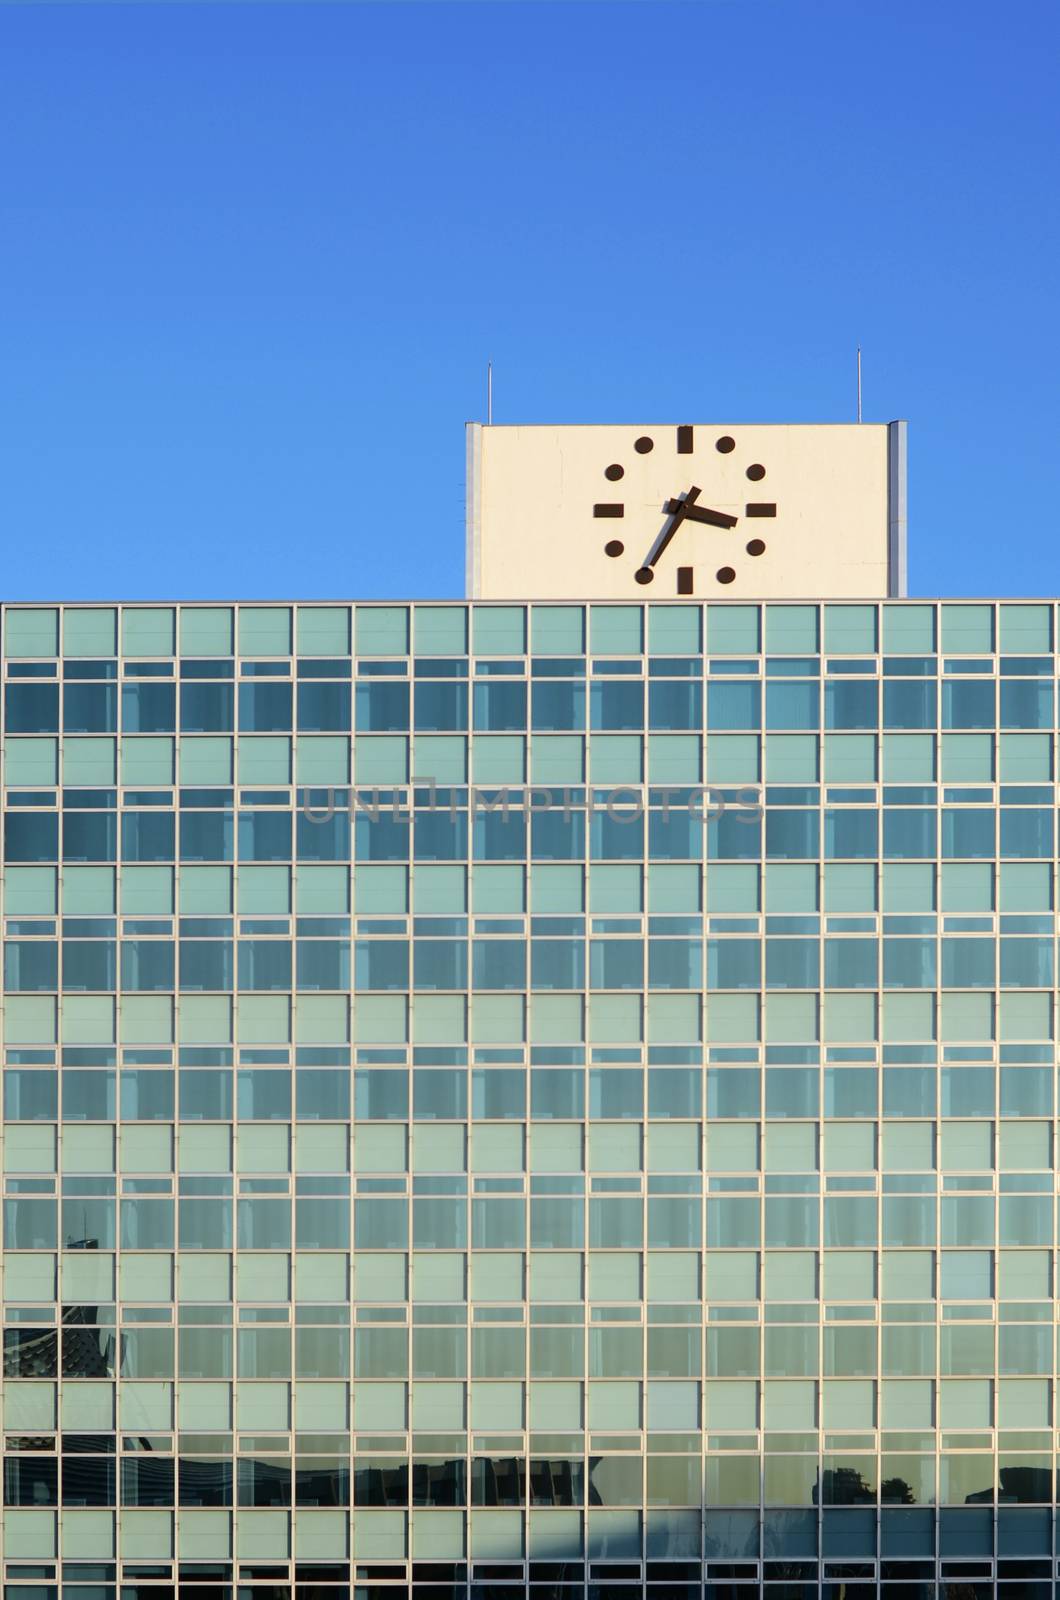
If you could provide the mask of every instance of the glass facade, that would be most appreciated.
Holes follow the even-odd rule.
[[[3,1556],[6,1599],[147,1600],[185,1588],[202,1600],[431,1600],[802,1597],[1053,1596],[1055,1579],[1056,619],[1052,603],[12,606],[3,613]]]

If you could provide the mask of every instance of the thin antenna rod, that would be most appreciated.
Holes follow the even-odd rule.
[[[493,419],[493,367],[491,361],[487,363],[487,425],[492,425]]]
[[[862,356],[861,347],[857,346],[857,422],[862,424]]]

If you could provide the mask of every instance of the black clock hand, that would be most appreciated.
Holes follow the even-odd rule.
[[[697,487],[692,485],[685,495],[666,502],[664,509],[669,515],[669,520],[665,525],[648,553],[642,571],[653,568],[673,537],[684,518],[692,512],[694,502],[702,491]]]
[[[689,519],[725,529],[730,529],[736,526],[738,521],[737,517],[707,508],[693,505],[685,505],[682,515]],[[665,503],[664,510],[674,513],[684,503],[675,499]]]

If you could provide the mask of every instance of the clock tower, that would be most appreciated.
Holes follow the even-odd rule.
[[[469,597],[477,599],[705,599],[889,598],[905,595],[906,423],[823,425],[689,424],[561,426],[468,426],[467,579]]]

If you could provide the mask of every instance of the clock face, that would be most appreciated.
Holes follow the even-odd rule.
[[[677,426],[643,421],[626,424],[471,426],[469,431],[468,584],[473,597],[497,600],[555,600],[642,603],[785,600],[826,595],[834,599],[876,598],[898,592],[904,507],[901,491],[904,434],[897,425],[706,423]]]
[[[627,568],[631,587],[658,584],[660,593],[684,595],[728,589],[742,577],[752,577],[757,559],[766,554],[769,519],[777,518],[777,502],[751,497],[768,491],[768,466],[742,451],[737,437],[684,425],[635,438],[630,459],[606,462],[601,469],[601,480],[613,497],[594,501],[591,514],[600,526],[602,554]],[[672,460],[671,493],[655,507],[637,486],[639,458],[654,456],[652,477],[657,480],[660,453]]]

